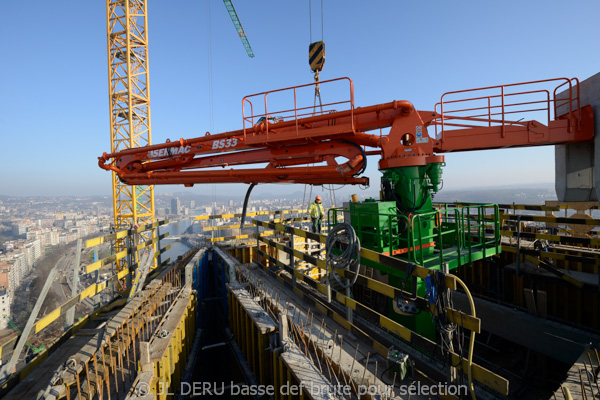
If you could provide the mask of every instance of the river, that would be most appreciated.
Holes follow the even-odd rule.
[[[190,248],[180,241],[168,240],[163,240],[161,243],[161,249],[171,244],[171,248],[162,255],[162,260],[169,258],[172,262],[176,260],[178,256],[185,254]],[[168,232],[170,236],[178,236],[182,234],[192,225],[193,219],[191,218],[186,218],[179,221],[172,222],[159,228],[159,231],[161,235]]]

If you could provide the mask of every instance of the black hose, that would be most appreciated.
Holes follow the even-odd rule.
[[[354,146],[359,149],[363,158],[364,162],[361,169],[356,173],[355,172],[354,176],[357,176],[361,174],[366,170],[367,164],[367,157],[363,147],[355,143],[349,141],[343,140],[340,142],[350,144]]]
[[[349,288],[355,284],[359,275],[360,261],[360,253],[361,249],[360,242],[352,226],[347,223],[340,223],[333,228],[329,233],[326,240],[326,263],[332,274],[340,286],[345,289]],[[343,283],[339,275],[335,270],[336,269],[354,269],[354,276],[351,282],[347,284]],[[333,252],[334,246],[343,251],[340,254],[336,254]],[[343,246],[336,246],[339,241]]]
[[[243,207],[241,220],[240,229],[243,229],[244,222],[245,220],[248,202],[250,194],[252,190],[257,184],[253,183],[249,185],[249,187],[245,196]]]

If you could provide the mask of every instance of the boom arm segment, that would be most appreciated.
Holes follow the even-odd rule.
[[[593,112],[591,106],[581,107],[579,103],[579,83],[577,79],[559,78],[546,80],[455,91],[444,94],[436,107],[437,114],[441,117],[436,119],[436,142],[433,150],[438,153],[505,148],[563,144],[587,141],[593,139]],[[558,90],[564,90],[567,95],[559,96]],[[547,88],[549,84],[554,86],[552,91]]]
[[[299,91],[314,86],[310,84],[251,95],[243,99],[243,129],[235,131],[120,151],[99,157],[99,165],[105,169],[115,171],[123,182],[131,185],[217,183],[263,183],[272,182],[366,184],[369,178],[358,176],[366,166],[366,147],[376,148],[381,155],[380,170],[443,164],[445,152],[561,144],[593,140],[593,115],[590,107],[580,107],[578,94],[568,78],[476,89],[445,94],[435,111],[417,111],[409,101],[395,101],[366,107],[354,108],[353,83],[347,77],[319,83],[322,84],[346,82],[349,86],[349,99],[324,104],[323,111],[315,113],[311,106],[298,107]],[[292,105],[274,111],[268,101],[283,94],[291,96]],[[447,100],[452,94],[499,90],[500,94],[478,95],[472,98]],[[560,82],[551,97],[549,90],[527,90],[528,85],[546,84]],[[534,119],[508,119],[507,115],[546,116],[545,124]],[[569,97],[556,99],[556,91],[563,86],[567,86]],[[388,135],[367,133],[382,128],[390,128]],[[541,94],[544,98],[540,101],[521,98]],[[267,164],[261,168],[239,168],[250,164]],[[436,128],[434,138],[428,134],[427,127]],[[483,102],[485,106],[473,106],[473,102]],[[435,173],[437,181],[441,178],[441,170]],[[342,111],[336,110],[340,106],[349,107]],[[552,120],[552,114],[560,116]]]

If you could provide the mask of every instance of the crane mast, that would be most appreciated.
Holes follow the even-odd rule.
[[[106,6],[107,37],[109,80],[109,106],[111,151],[116,152],[151,145],[150,101],[148,59],[147,0],[107,0]],[[112,182],[114,217],[114,229],[119,230],[131,228],[153,222],[155,213],[153,185],[129,185],[121,181],[117,175],[112,173]],[[115,243],[115,252],[126,250],[131,244],[126,243],[124,239],[117,239]],[[139,239],[148,240],[156,236],[155,230],[142,232]],[[121,270],[127,268],[127,258],[118,261],[117,269]],[[137,254],[132,254],[134,261],[137,262]]]

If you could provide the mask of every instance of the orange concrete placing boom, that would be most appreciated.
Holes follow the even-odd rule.
[[[354,107],[353,82],[347,77],[319,83],[348,85],[349,98],[327,104],[317,113],[310,107],[299,107],[299,93],[303,88],[313,87],[315,83],[246,96],[242,101],[242,129],[223,133],[124,150],[99,157],[100,168],[114,171],[124,183],[132,185],[218,183],[255,183],[289,182],[308,184],[368,184],[368,178],[359,176],[365,167],[367,155],[380,154],[379,169],[383,170],[434,165],[443,166],[445,152],[562,144],[593,140],[593,114],[590,106],[579,107],[578,80],[562,78],[482,88],[446,93],[433,111],[417,111],[409,101],[396,101],[364,107]],[[293,104],[275,111],[267,101],[286,95]],[[267,164],[251,169],[245,165]],[[427,128],[435,129],[435,134],[429,135]],[[381,133],[384,128],[390,128],[387,134]],[[337,111],[336,107],[345,107],[344,111]],[[560,90],[567,95],[556,95]],[[551,89],[539,87],[553,85]]]

